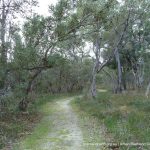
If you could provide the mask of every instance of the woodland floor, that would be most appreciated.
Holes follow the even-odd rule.
[[[92,118],[80,113],[76,107],[75,108],[74,103],[75,97],[66,97],[68,98],[63,98],[50,102],[48,102],[42,106],[42,110],[40,110],[44,113],[43,118],[37,125],[31,135],[26,136],[26,138],[20,140],[12,149],[13,150],[85,150],[83,149],[90,150],[101,149],[101,148],[91,144],[97,143],[101,143],[104,136],[102,129],[95,118]]]
[[[60,150],[58,149],[65,150],[80,150],[82,149],[83,141],[83,137],[81,129],[80,130],[78,119],[70,104],[74,97],[70,98],[68,98],[59,100],[54,102],[50,102],[43,106],[43,110],[45,114],[45,116],[41,122],[35,129],[32,135],[31,135],[21,142],[14,147],[14,150]]]
[[[141,94],[143,93],[132,93],[134,92],[117,95],[105,90],[99,90],[98,97],[94,101],[85,96],[81,97],[76,95],[58,95],[54,96],[48,95],[44,95],[35,101],[34,105],[36,114],[33,110],[33,107],[27,116],[32,116],[30,120],[24,124],[28,124],[27,127],[31,126],[32,130],[28,130],[26,135],[26,130],[22,130],[25,135],[23,136],[19,136],[21,140],[17,140],[18,142],[13,141],[3,150],[108,150],[108,145],[105,144],[122,142],[131,143],[146,143],[150,138],[150,130],[149,126],[150,122],[150,101]],[[130,146],[130,150],[136,150],[140,148],[143,150],[149,150],[149,146],[142,147],[138,145]],[[13,127],[11,131],[15,130],[17,123],[20,134],[21,132],[20,125],[21,121],[12,125]],[[129,149],[129,146],[120,146],[120,150],[125,150]],[[39,121],[33,121],[39,119]],[[32,120],[34,125],[30,124],[32,124]]]
[[[141,142],[149,141],[149,118],[148,120],[149,108],[148,101],[142,96],[136,94],[136,96],[132,94],[133,95],[113,95],[105,90],[99,90],[100,94],[96,100],[92,101],[86,97],[74,96],[61,96],[57,97],[43,96],[43,98],[39,104],[40,108],[39,113],[42,115],[40,121],[36,123],[33,129],[29,134],[18,140],[18,143],[13,144],[14,146],[9,147],[4,150],[108,150],[108,146],[102,143],[109,143],[116,142],[117,144],[118,139],[125,141],[125,137],[131,136],[128,142],[133,141],[138,138]],[[135,127],[139,124],[139,119],[144,127],[141,133],[141,129]],[[120,118],[127,119],[117,126]],[[120,130],[125,128],[130,130],[129,134],[127,129],[125,133]],[[131,150],[137,150],[137,147],[132,147]],[[146,148],[141,150],[149,150],[149,147],[144,147]],[[126,150],[128,147],[123,147],[122,149]],[[124,133],[122,137],[118,136],[123,133]],[[36,116],[33,118],[39,118]]]

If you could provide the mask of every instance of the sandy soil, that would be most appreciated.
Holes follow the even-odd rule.
[[[49,116],[49,118],[53,123],[53,127],[52,131],[48,134],[47,138],[47,142],[42,144],[41,149],[44,150],[82,150],[83,137],[82,134],[80,127],[78,125],[78,121],[77,117],[72,108],[70,104],[72,98],[68,98],[70,99],[67,99],[59,101],[56,102],[56,106],[53,106],[57,108],[57,109],[56,113],[52,116]]]

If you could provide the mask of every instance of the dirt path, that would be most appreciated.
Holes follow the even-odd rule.
[[[49,116],[48,120],[49,119],[53,122],[53,126],[47,137],[47,142],[45,142],[41,145],[41,149],[44,150],[60,150],[58,149],[65,150],[81,150],[82,148],[83,139],[81,130],[79,126],[78,125],[78,120],[70,104],[72,98],[67,99],[58,101],[57,101],[54,107],[56,108],[56,112],[53,114],[55,115]]]
[[[40,122],[35,128],[32,134],[24,139],[15,144],[13,150],[85,150],[83,149],[89,150],[102,149],[101,146],[91,145],[95,143],[100,143],[104,142],[104,137],[103,130],[99,124],[99,122],[93,117],[91,117],[76,108],[74,104],[71,105],[71,101],[76,97],[72,97],[70,98],[60,99],[50,102],[49,102],[42,106],[41,111],[43,114],[43,118]]]

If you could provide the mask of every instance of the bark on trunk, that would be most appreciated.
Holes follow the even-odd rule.
[[[117,83],[116,93],[121,93],[123,91],[123,87],[122,76],[122,71],[121,67],[120,56],[117,48],[115,51],[115,57],[117,65],[118,76]]]
[[[146,90],[145,95],[148,99],[148,97],[150,88],[150,81],[149,83]]]
[[[26,96],[19,102],[18,106],[20,111],[26,111],[28,107],[29,101],[28,96],[32,89],[33,83],[36,78],[41,72],[43,70],[40,69],[36,71],[29,81],[28,84],[26,91]]]
[[[99,65],[100,53],[100,40],[99,35],[96,40],[96,47],[95,54],[96,58],[92,73],[91,88],[91,94],[93,98],[96,98],[97,93],[96,88],[96,76],[98,69]],[[93,49],[94,51],[94,47],[93,45]]]
[[[126,77],[125,71],[122,76],[123,89],[126,90],[127,90]]]
[[[134,68],[132,70],[134,78],[135,89],[136,88],[140,89],[142,87],[144,80],[144,61],[143,60],[139,62],[135,64],[134,64],[132,68]]]
[[[97,94],[96,89],[96,76],[97,64],[94,64],[92,75],[91,89],[91,94],[93,98],[95,98]]]
[[[0,88],[4,89],[5,88],[5,84],[7,75],[6,76],[7,64],[7,50],[5,42],[6,28],[6,15],[8,14],[5,14],[5,7],[3,3],[2,12],[2,16],[0,24],[1,22],[1,35],[0,33],[1,37],[0,36],[1,40],[1,64],[3,72],[1,83],[1,87]]]

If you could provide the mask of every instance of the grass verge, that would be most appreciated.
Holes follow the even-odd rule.
[[[128,143],[134,142],[137,143],[149,143],[150,141],[150,100],[146,98],[141,93],[137,93],[115,94],[111,94],[111,92],[107,91],[108,92],[100,91],[98,94],[97,99],[93,100],[87,97],[79,98],[75,100],[73,104],[78,111],[79,114],[84,114],[84,116],[88,116],[91,123],[93,118],[96,118],[96,124],[98,124],[94,126],[99,126],[103,125],[105,126],[107,130],[105,130],[107,136],[108,135],[112,135],[111,141],[119,143],[123,142]],[[88,135],[85,133],[87,132],[89,127],[84,129],[83,129],[85,136],[88,139],[87,142],[99,142],[97,139],[98,137],[95,133],[95,138],[91,141],[90,141]],[[84,125],[86,121],[84,122],[84,118],[80,117],[84,123]],[[137,149],[137,147],[132,147],[132,149]],[[148,149],[147,145],[143,148]],[[96,127],[91,127],[94,128]]]

